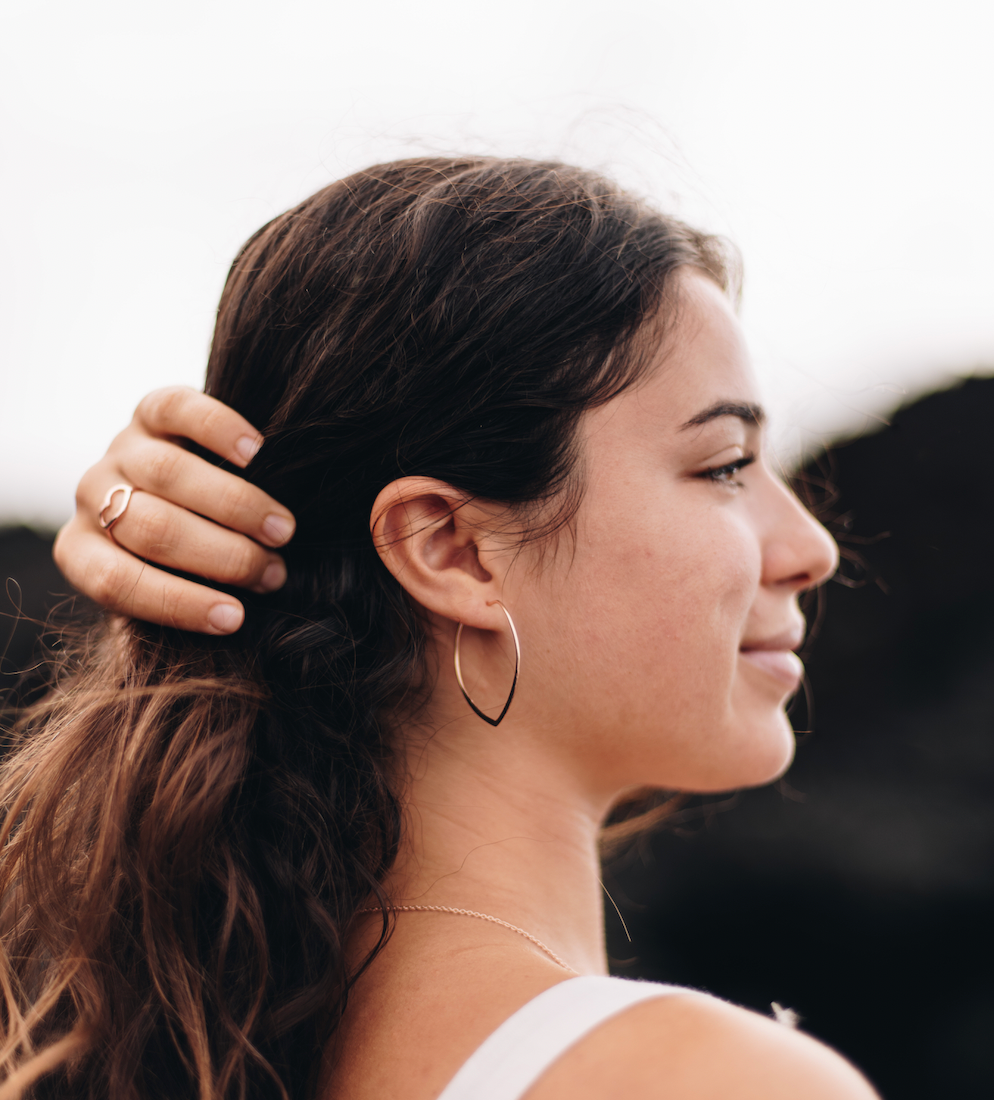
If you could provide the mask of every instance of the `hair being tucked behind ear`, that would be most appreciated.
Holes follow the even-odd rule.
[[[516,505],[573,497],[576,418],[637,380],[646,363],[636,337],[649,317],[666,326],[672,272],[689,264],[727,282],[720,244],[652,211],[594,175],[561,164],[469,158],[413,160],[378,166],[332,185],[259,230],[236,259],[221,299],[206,388],[263,429],[266,442],[245,474],[295,512],[298,533],[286,552],[289,580],[281,592],[249,599],[245,627],[233,638],[204,638],[136,622],[105,625],[56,670],[58,689],[23,718],[0,779],[4,816],[0,870],[4,1095],[17,1095],[21,1083],[43,1097],[179,1100],[310,1096],[321,1050],[341,1015],[351,980],[342,946],[352,917],[376,891],[396,852],[400,815],[391,789],[389,717],[426,690],[422,624],[373,549],[368,527],[371,504],[384,484],[410,473],[441,479],[470,496]]]

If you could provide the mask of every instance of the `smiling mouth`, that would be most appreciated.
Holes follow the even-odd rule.
[[[741,649],[739,654],[753,665],[780,682],[791,691],[796,691],[800,685],[804,672],[804,666],[800,658],[792,650]]]
[[[803,641],[803,628],[796,628],[760,641],[743,643],[739,651],[741,656],[792,692],[798,690],[804,674],[804,664],[794,651]]]

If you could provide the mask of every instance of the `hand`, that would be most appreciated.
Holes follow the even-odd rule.
[[[189,439],[244,469],[263,441],[259,432],[229,407],[191,388],[177,387],[154,391],[139,403],[131,424],[115,438],[105,456],[85,473],[76,491],[77,514],[59,532],[52,552],[57,565],[73,586],[110,610],[151,622],[209,634],[229,634],[241,627],[245,609],[234,597],[156,569],[152,562],[226,584],[263,592],[279,589],[287,578],[284,563],[270,548],[284,545],[294,535],[294,518],[288,510],[234,473],[224,471],[185,450],[177,440]],[[129,505],[110,533],[99,525],[98,513],[109,489],[120,482],[136,487]]]

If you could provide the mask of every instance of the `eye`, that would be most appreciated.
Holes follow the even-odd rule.
[[[719,484],[737,487],[742,487],[742,482],[736,480],[735,475],[743,469],[756,461],[756,455],[748,454],[732,462],[718,467],[712,467],[700,472],[697,477]]]

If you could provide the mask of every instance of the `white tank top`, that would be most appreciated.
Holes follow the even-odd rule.
[[[624,1009],[646,1000],[687,990],[675,986],[598,976],[581,976],[560,982],[528,1002],[492,1033],[463,1065],[437,1100],[518,1100],[565,1051],[600,1024]]]

